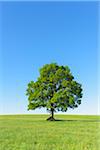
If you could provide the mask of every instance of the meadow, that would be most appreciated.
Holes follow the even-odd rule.
[[[55,115],[55,118],[60,120],[56,121],[45,121],[48,117],[48,115],[0,115],[0,150],[100,150],[100,116],[91,116],[71,115]]]

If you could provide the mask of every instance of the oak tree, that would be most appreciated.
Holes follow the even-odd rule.
[[[54,117],[54,112],[59,111],[65,112],[69,109],[67,108],[71,108],[73,109],[77,107],[81,104],[82,92],[82,88],[81,84],[80,84],[74,80],[74,78],[68,66],[61,66],[56,63],[50,63],[52,64],[47,64],[43,66],[40,70],[40,75],[37,80],[36,82],[32,81],[28,84],[27,93],[29,105],[28,103],[28,110],[33,110],[37,108],[46,107],[47,110],[51,113],[51,117],[50,117],[46,120],[55,120]]]

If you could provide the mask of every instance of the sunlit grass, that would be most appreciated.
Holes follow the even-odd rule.
[[[55,122],[46,121],[47,115],[11,115],[3,116],[4,115],[0,116],[0,150],[99,150],[100,148],[100,116],[90,116],[60,115],[56,115],[55,118],[56,118],[63,121],[53,121]]]

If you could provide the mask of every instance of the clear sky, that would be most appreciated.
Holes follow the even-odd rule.
[[[97,66],[97,57],[98,19],[98,2],[3,2],[0,6],[1,10],[0,17],[0,26],[1,24],[0,33],[0,39],[1,43],[0,52],[0,114],[31,113],[46,113],[45,109],[38,109],[34,111],[27,111],[27,107],[28,101],[26,95],[25,95],[28,82],[32,80],[36,81],[36,80],[39,75],[39,68],[47,63],[56,62],[60,65],[68,65],[76,80],[83,85],[83,93],[82,104],[77,108],[73,110],[69,110],[66,114],[98,114],[98,105]]]

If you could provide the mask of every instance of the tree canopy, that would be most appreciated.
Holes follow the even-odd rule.
[[[29,104],[28,105],[28,110],[33,110],[37,108],[46,107],[48,111],[50,111],[52,115],[51,118],[53,118],[53,115],[55,111],[60,111],[65,112],[69,109],[67,108],[71,108],[73,109],[77,107],[81,104],[82,92],[82,88],[81,84],[80,84],[74,80],[74,78],[68,66],[61,66],[55,63],[50,63],[52,64],[47,64],[43,66],[40,70],[40,75],[37,80],[36,82],[32,81],[28,84],[27,92]]]

